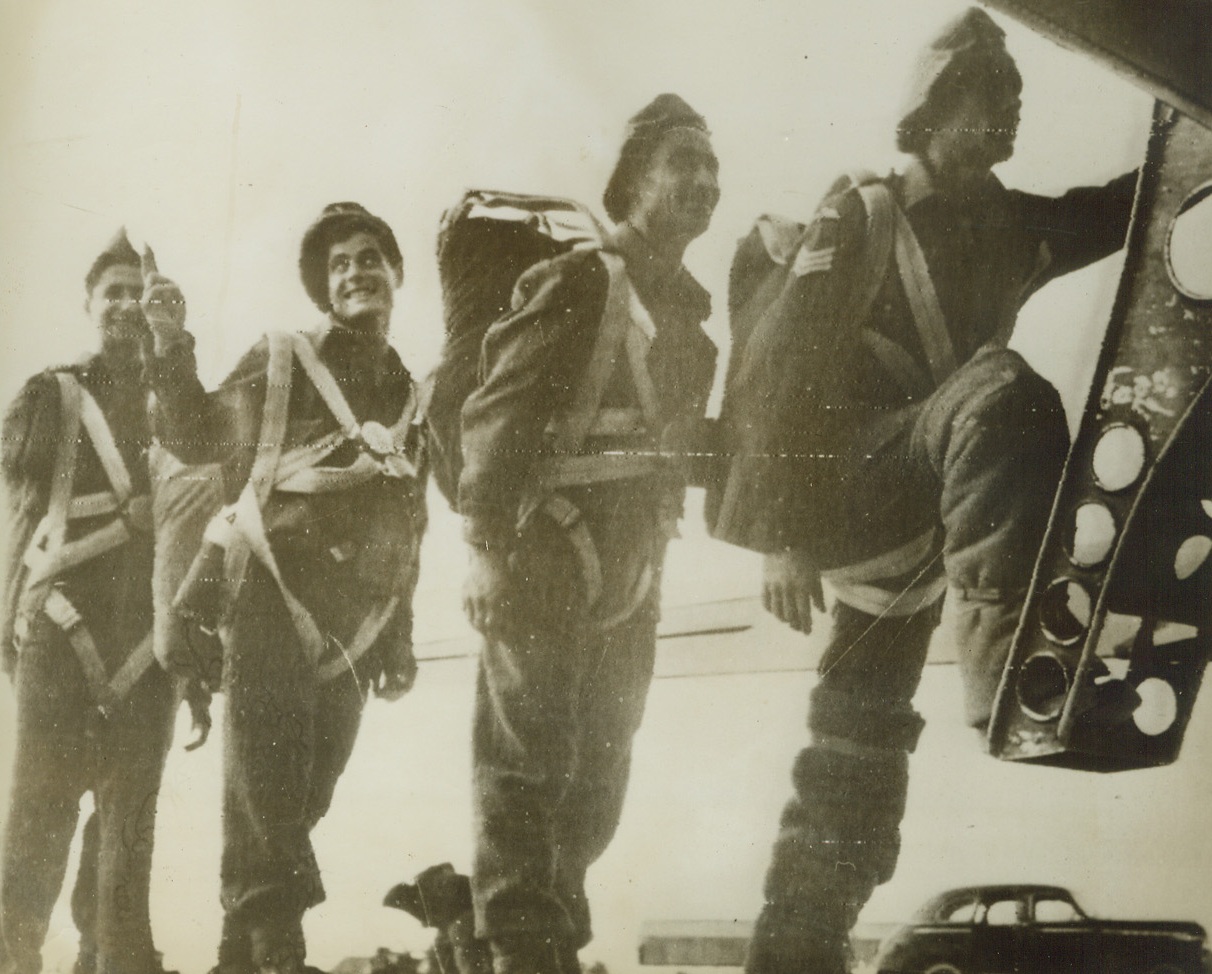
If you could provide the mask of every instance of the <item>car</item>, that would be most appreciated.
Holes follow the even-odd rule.
[[[1068,974],[1072,972],[1105,972],[1109,974],[1195,974],[1204,970],[1206,930],[1196,922],[1108,920],[1097,919],[1084,912],[1066,888],[1048,885],[1013,884],[975,886],[951,889],[932,897],[914,915],[911,921],[891,934],[881,946],[873,967],[881,974]]]

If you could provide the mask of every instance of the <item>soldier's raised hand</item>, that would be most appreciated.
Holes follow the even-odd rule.
[[[184,328],[186,312],[185,300],[178,286],[171,280],[159,272],[154,254],[150,246],[145,244],[141,256],[141,270],[143,278],[142,310],[153,336],[155,354],[161,355],[171,346],[180,342],[185,333]]]
[[[825,606],[820,570],[806,552],[798,548],[765,556],[763,566],[762,600],[764,608],[792,628],[806,634],[812,631],[812,609],[824,612]]]

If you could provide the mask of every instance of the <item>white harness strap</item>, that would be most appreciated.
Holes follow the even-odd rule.
[[[932,528],[905,544],[862,562],[822,572],[822,578],[830,584],[838,600],[870,615],[901,617],[911,615],[934,603],[944,594],[947,582],[939,558],[939,535],[937,529]],[[887,586],[885,580],[904,576],[916,570],[919,574],[909,586]]]
[[[147,499],[133,497],[133,482],[99,405],[70,372],[55,372],[60,394],[60,433],[47,512],[37,528],[23,559],[29,573],[25,585],[24,613],[29,617],[39,610],[66,635],[76,655],[96,705],[104,712],[123,700],[154,661],[151,631],[140,641],[111,678],[92,638],[77,609],[52,582],[64,572],[129,542],[132,533],[122,516],[76,540],[65,540],[70,521],[109,515],[132,515],[135,502]],[[110,490],[72,497],[81,428],[88,437],[110,484]]]
[[[388,455],[383,463],[363,453],[348,467],[323,468],[318,462],[343,443],[366,438],[365,429],[378,424],[359,424],[337,383],[305,335],[271,331],[268,337],[267,391],[257,452],[249,480],[237,501],[220,512],[207,527],[204,539],[226,548],[225,574],[236,590],[244,576],[250,555],[260,562],[275,581],[310,663],[317,667],[320,681],[335,678],[369,649],[399,606],[399,596],[392,596],[365,618],[348,646],[337,644],[342,656],[321,666],[327,641],[310,612],[286,585],[266,534],[262,513],[273,489],[307,494],[354,488],[380,475],[416,476],[415,468],[401,456]],[[296,358],[341,429],[309,443],[284,451],[293,363]],[[386,432],[394,443],[412,417],[407,403],[396,425]]]
[[[896,222],[895,247],[897,264],[903,286],[936,384],[940,383],[957,368],[954,350],[946,324],[922,250],[902,209],[896,205],[894,209]]]

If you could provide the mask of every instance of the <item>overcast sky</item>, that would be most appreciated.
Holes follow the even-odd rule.
[[[899,163],[892,137],[909,67],[922,42],[965,5],[948,0],[631,0],[419,3],[402,0],[127,2],[0,0],[0,397],[7,401],[31,371],[78,357],[94,343],[82,309],[84,272],[120,224],[154,244],[162,271],[182,284],[205,378],[215,382],[266,328],[305,328],[318,318],[296,276],[301,232],[327,202],[356,199],[393,224],[404,252],[407,272],[393,324],[394,341],[418,374],[431,366],[442,335],[433,242],[439,215],[468,186],[573,196],[597,208],[627,118],[660,91],[677,91],[707,118],[721,162],[722,201],[708,234],[690,249],[687,260],[723,310],[731,248],[758,214],[769,210],[805,219],[833,177],[856,166],[884,170]],[[998,170],[1006,184],[1045,193],[1107,180],[1136,164],[1144,150],[1151,100],[1110,73],[997,15],[1026,81],[1018,154]],[[1207,842],[1188,835],[1195,822],[1189,801],[1177,814],[1148,782],[1175,778],[1124,776],[1119,786],[1069,785],[1053,773],[1059,815],[1085,815],[1100,801],[1091,829],[1115,840],[1117,863],[1124,836],[1149,830],[1156,810],[1164,825],[1151,839],[1166,873],[1175,875],[1163,905],[1212,920]],[[1081,402],[1118,271],[1115,259],[1051,286],[1030,302],[1016,341],[1073,405]],[[1000,776],[986,758],[966,781],[973,821],[984,813],[983,795],[1007,800],[1025,778]],[[1209,798],[1207,750],[1182,789],[1184,799]],[[1134,869],[1086,866],[1082,875],[1125,881]],[[929,821],[931,797],[922,783],[914,821]],[[1039,815],[1012,836],[1029,850]],[[450,516],[440,511],[433,531],[453,539]],[[728,326],[718,311],[709,328],[723,344]]]

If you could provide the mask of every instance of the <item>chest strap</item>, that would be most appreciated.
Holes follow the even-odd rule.
[[[359,424],[336,381],[305,335],[273,331],[268,335],[269,355],[261,434],[249,480],[237,501],[221,510],[205,529],[204,540],[225,549],[224,573],[234,594],[246,574],[249,559],[254,556],[271,575],[280,593],[310,663],[319,668],[320,679],[332,679],[367,651],[400,605],[398,595],[388,599],[365,618],[348,647],[332,639],[341,656],[321,667],[327,641],[310,612],[285,583],[266,533],[262,513],[273,489],[310,494],[348,489],[385,475],[395,477],[417,476],[415,466],[395,448],[412,419],[415,403],[411,397],[391,429],[372,423]],[[284,451],[293,363],[296,358],[341,429],[309,443]],[[361,453],[349,467],[323,467],[319,462],[335,448],[355,440],[376,454]]]
[[[131,529],[145,530],[151,525],[148,498],[134,495],[132,479],[98,403],[70,372],[55,372],[60,395],[60,428],[47,511],[35,530],[23,557],[27,572],[21,604],[22,629],[28,628],[28,620],[41,611],[68,635],[99,706],[110,706],[122,698],[147,669],[146,651],[151,649],[150,632],[131,654],[112,682],[106,676],[93,639],[77,610],[52,583],[65,572],[125,544],[132,536]],[[87,436],[110,484],[110,489],[76,496],[72,494],[82,432]],[[114,520],[70,542],[66,538],[71,521],[114,515]]]

